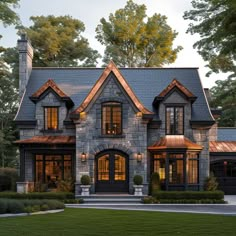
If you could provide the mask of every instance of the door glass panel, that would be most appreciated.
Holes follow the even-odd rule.
[[[101,157],[98,160],[98,180],[109,180],[109,155],[105,155]]]
[[[45,182],[48,183],[49,188],[51,188],[56,187],[57,181],[60,181],[62,177],[62,157],[60,156],[46,156],[45,159],[46,159],[45,164]]]
[[[114,179],[117,180],[125,180],[126,178],[125,171],[126,173],[126,166],[125,157],[119,155],[115,155],[115,172]]]
[[[72,176],[71,177],[72,169],[71,155],[65,155],[64,158],[64,178],[65,180],[69,180]]]
[[[169,183],[172,184],[182,184],[183,182],[183,160],[178,160],[170,159],[169,162]]]
[[[36,182],[43,182],[43,156],[41,155],[36,155]]]

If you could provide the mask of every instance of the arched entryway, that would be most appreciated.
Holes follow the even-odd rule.
[[[120,151],[114,150],[108,150],[100,153],[95,157],[96,164],[95,173],[96,171],[95,190],[97,192],[128,192],[129,188],[129,175],[128,177],[129,171],[129,167],[128,156],[124,153]]]

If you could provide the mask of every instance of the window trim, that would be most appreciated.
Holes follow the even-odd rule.
[[[165,134],[168,135],[184,135],[184,131],[185,119],[184,120],[185,116],[185,113],[184,106],[179,106],[181,105],[175,106],[171,105],[167,105],[166,107],[165,105]],[[168,133],[167,130],[167,108],[174,108],[174,132],[176,129],[176,124],[175,120],[176,116],[176,108],[182,108],[183,110],[183,129],[182,133],[177,134],[176,132],[172,133]]]
[[[101,104],[101,134],[102,136],[106,136],[117,137],[122,135],[123,133],[123,107],[121,102],[113,101],[106,101]],[[106,131],[106,127],[103,127],[103,119],[104,121],[103,112],[103,108],[105,107],[111,107],[111,114],[110,119],[110,123],[113,127],[113,108],[115,107],[119,107],[120,109],[120,133],[112,134],[107,134]],[[112,104],[112,103],[116,103],[117,104]]]
[[[48,132],[53,131],[58,131],[59,129],[59,107],[57,106],[45,106],[44,109],[44,131],[50,131]],[[56,129],[52,129],[48,128],[48,123],[46,128],[46,109],[47,109],[49,108],[56,108],[57,110],[57,127]]]

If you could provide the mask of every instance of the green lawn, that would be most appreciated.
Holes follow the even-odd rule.
[[[5,218],[0,218],[0,236],[13,236],[17,235],[24,236],[32,235],[49,236],[60,236],[64,235],[73,236],[86,236],[90,235],[99,236],[135,236],[144,235],[149,236],[156,235],[198,235],[227,235],[225,236],[236,235],[236,217],[232,216],[209,215],[199,214],[171,213],[164,213],[154,212],[114,210],[86,209],[65,209],[65,212],[61,213],[23,217]]]

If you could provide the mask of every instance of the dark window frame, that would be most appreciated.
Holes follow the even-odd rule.
[[[110,101],[102,103],[101,108],[101,134],[107,136],[118,136],[123,134],[123,111],[122,104],[121,102],[113,101]],[[109,107],[111,109],[110,112],[110,119],[109,123],[111,128],[111,132],[114,128],[113,114],[113,108],[115,108],[119,107],[120,109],[120,132],[118,132],[112,133],[108,133],[107,127],[104,127],[103,120],[104,122],[104,117],[103,110],[105,107]]]
[[[42,183],[47,183],[46,178],[46,162],[53,162],[56,160],[46,160],[46,157],[49,156],[60,156],[61,158],[62,159],[57,161],[61,162],[61,171],[62,177],[61,175],[61,180],[65,180],[65,169],[64,171],[65,166],[64,162],[70,161],[65,159],[65,156],[70,156],[71,168],[71,178],[73,179],[74,172],[73,167],[74,163],[73,158],[73,154],[69,153],[61,154],[55,154],[57,153],[51,154],[47,153],[43,154],[41,153],[37,153],[35,154],[34,155],[34,181],[37,182],[37,178],[36,174],[37,170],[36,171],[37,165],[37,163],[41,162],[42,164],[43,173],[42,174],[42,179],[43,179]],[[36,157],[38,156],[42,156],[42,160],[37,160]],[[40,180],[39,182],[41,182]]]
[[[49,131],[54,131],[59,130],[59,107],[57,106],[45,106],[44,109],[44,130]],[[51,109],[54,108],[57,110],[57,127],[56,129],[50,128],[48,128],[48,124],[46,120],[46,115],[47,109]],[[50,116],[51,114],[50,121],[52,124],[52,114],[53,114],[51,111]],[[50,125],[52,125],[51,123]]]
[[[177,106],[169,105],[165,107],[165,131],[166,135],[184,135],[184,126],[185,122],[184,121],[185,115],[184,106]],[[170,132],[168,132],[167,123],[167,109],[169,108],[173,108],[174,110],[174,130],[173,128],[174,132],[172,134],[171,130],[170,128]],[[182,132],[178,132],[178,131],[176,132],[177,125],[176,122],[176,108],[182,108],[182,115],[183,119],[182,124]]]

